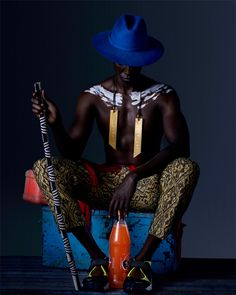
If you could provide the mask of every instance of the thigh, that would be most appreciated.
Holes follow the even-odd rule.
[[[116,189],[121,183],[125,177],[129,172],[130,171],[128,167],[124,166],[121,166],[123,167],[117,169],[113,169],[108,167],[106,169],[96,168],[94,169],[98,180],[96,193],[94,194],[90,197],[91,205],[93,207],[97,209],[99,209],[108,210],[111,199]]]
[[[166,167],[163,171],[160,178],[161,192],[165,194],[169,191],[174,189],[175,191],[180,190],[178,191],[192,190],[192,187],[196,185],[199,176],[199,172],[200,170],[198,164],[190,159],[186,158],[177,158],[166,166]]]
[[[160,190],[159,175],[155,174],[154,175],[144,178],[139,181],[138,182],[136,190],[130,204],[130,210],[132,211],[149,212],[155,212],[160,194]]]
[[[189,204],[192,197],[193,192],[197,183],[199,175],[199,168],[197,164],[193,161],[189,159],[185,158],[178,158],[169,164],[163,171],[161,175],[160,182],[161,194],[159,199],[156,213],[161,215],[165,212],[170,212],[165,215],[172,215],[176,218],[181,218],[180,216],[184,213]]]
[[[76,162],[66,159],[62,159],[53,157],[52,162],[54,169],[56,180],[57,188],[60,194],[66,195],[74,199],[79,199],[83,195],[88,195],[91,189],[90,179],[88,171],[80,164]],[[49,195],[50,189],[47,170],[47,165],[45,157],[44,159],[39,160],[35,163],[33,168],[36,179],[41,189],[45,195]]]
[[[98,209],[104,209],[108,210],[111,199],[116,189],[121,183],[125,177],[130,171],[127,166],[123,166],[121,169],[114,171],[96,171],[96,175],[98,176],[98,182],[97,193],[90,198],[93,202],[94,206]],[[138,182],[136,190],[131,200],[130,205],[130,211],[151,212],[155,212],[159,197],[160,193],[159,176],[156,174],[149,177],[142,179]]]
[[[189,159],[183,158],[178,158],[166,166],[166,167],[161,174],[160,179],[160,187],[161,193],[158,202],[153,222],[151,226],[150,233],[162,239],[164,238],[173,227],[176,221],[177,220],[181,219],[189,204],[195,187],[199,176],[199,168],[197,164]]]
[[[109,166],[105,171],[96,166],[92,168],[97,178],[97,184],[95,188],[91,189],[89,194],[88,201],[91,208],[99,209],[108,210],[111,199],[116,189],[121,183],[125,177],[130,171],[127,166],[122,166],[121,168],[114,171],[109,171]],[[149,212],[155,212],[157,207],[160,194],[161,190],[160,185],[160,176],[156,174],[145,178],[138,181],[136,190],[131,200],[130,205],[130,211]]]

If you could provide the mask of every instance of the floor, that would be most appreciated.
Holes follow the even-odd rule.
[[[154,277],[154,291],[150,294],[167,295],[199,295],[197,294],[206,295],[223,295],[236,294],[236,260],[219,259],[215,260],[211,259],[191,259],[183,258],[177,273],[168,277]],[[64,269],[59,269],[42,266],[42,262],[41,257],[0,257],[1,261],[0,276],[1,280],[0,285],[0,294],[21,295],[25,294],[36,295],[66,295],[89,294],[89,292],[79,291],[74,291],[71,277],[69,271]],[[127,294],[120,290],[106,292],[106,294]],[[84,271],[80,273],[80,281],[87,274]],[[103,293],[94,292],[92,295],[103,294]]]

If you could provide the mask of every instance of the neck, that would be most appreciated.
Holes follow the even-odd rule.
[[[133,91],[140,91],[141,81],[141,76],[137,77],[135,80],[131,81],[125,81],[121,79],[118,75],[115,75],[114,78],[113,82],[114,84],[115,90],[120,93],[127,94],[131,93]]]

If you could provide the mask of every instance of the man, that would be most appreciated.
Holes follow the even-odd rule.
[[[153,63],[161,57],[164,49],[159,41],[147,35],[145,21],[140,16],[123,15],[116,22],[112,31],[99,33],[93,39],[93,45],[104,56],[113,62],[115,74],[111,77],[83,92],[78,99],[75,119],[68,134],[64,128],[59,111],[55,104],[44,95],[44,103],[40,106],[34,94],[32,100],[32,110],[38,117],[45,111],[48,122],[52,129],[55,139],[64,159],[53,159],[63,215],[67,230],[72,232],[88,251],[92,260],[89,276],[83,280],[83,285],[86,290],[94,291],[105,290],[108,286],[108,262],[105,254],[101,251],[87,228],[76,199],[86,202],[93,208],[109,210],[110,215],[117,218],[119,210],[123,216],[130,211],[154,212],[154,218],[145,243],[131,263],[130,271],[124,283],[124,291],[129,292],[151,291],[152,287],[152,279],[150,262],[153,254],[160,243],[170,231],[176,220],[181,218],[188,206],[199,175],[199,170],[197,164],[189,159],[189,137],[187,125],[181,110],[177,94],[171,87],[153,80],[141,74],[141,67]],[[106,158],[106,165],[98,165],[82,161],[81,156],[91,131],[95,119],[100,132],[103,138]],[[53,212],[52,197],[48,188],[45,160],[38,160],[34,166],[34,171],[38,184],[48,199],[50,206]],[[162,151],[160,147],[164,135],[169,144]]]

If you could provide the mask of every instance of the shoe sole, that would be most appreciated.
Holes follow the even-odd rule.
[[[147,292],[147,293],[151,292],[153,288],[152,289],[152,284],[151,284],[144,289],[143,290],[140,283],[140,288],[137,284],[134,288],[126,288],[122,289],[124,290],[124,292],[128,293],[139,292],[143,292],[143,293]]]

